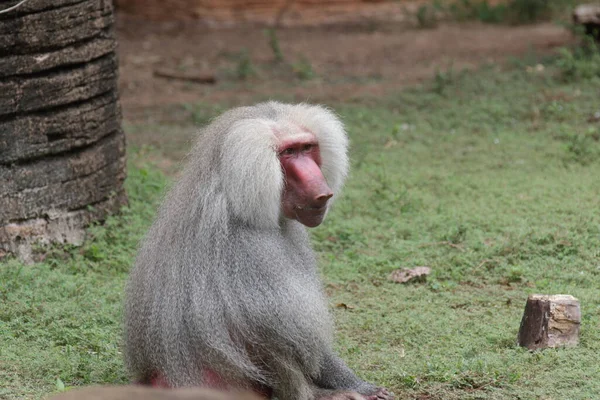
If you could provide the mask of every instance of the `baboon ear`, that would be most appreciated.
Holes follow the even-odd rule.
[[[246,119],[235,122],[225,137],[224,144],[221,153],[222,180],[227,200],[233,214],[250,224],[257,227],[268,228],[277,227],[279,222],[281,197],[284,184],[283,175],[276,151],[276,140],[272,127],[272,122],[262,119]]]

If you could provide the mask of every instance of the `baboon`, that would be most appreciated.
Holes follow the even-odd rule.
[[[199,386],[222,389],[250,389],[266,398],[274,396],[281,400],[334,399],[393,399],[388,391],[358,378],[332,350],[332,324],[316,267],[316,262],[305,227],[315,227],[323,221],[333,197],[341,188],[348,170],[347,137],[341,121],[330,111],[320,106],[302,104],[292,105],[272,101],[249,107],[235,108],[223,114],[201,131],[180,177],[166,197],[139,251],[127,288],[125,314],[126,363],[137,382],[163,387]]]

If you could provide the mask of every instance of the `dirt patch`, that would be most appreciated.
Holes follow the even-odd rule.
[[[125,118],[128,122],[175,122],[190,117],[179,109],[173,109],[172,105],[198,102],[234,105],[252,102],[262,98],[324,102],[349,101],[385,95],[404,86],[431,79],[437,70],[446,70],[451,64],[455,69],[475,68],[483,63],[504,62],[508,56],[521,56],[531,52],[538,54],[548,53],[573,41],[571,34],[565,29],[551,23],[516,27],[477,24],[446,24],[433,29],[418,29],[397,23],[372,23],[316,28],[281,28],[277,36],[286,64],[275,64],[273,52],[263,29],[249,28],[214,30],[189,22],[150,22],[119,15],[118,30],[120,45],[120,89]],[[182,71],[214,74],[218,81],[213,86],[154,76],[154,71],[162,68]],[[298,77],[308,73],[315,75],[311,80]],[[246,72],[249,77],[243,81],[238,78]]]
[[[377,0],[373,1],[355,0],[298,1],[282,0],[231,0],[227,1],[219,0],[115,0],[115,4],[121,12],[154,20],[193,20],[210,27],[231,27],[241,24],[267,26],[321,26],[325,24],[353,22],[359,20],[378,20],[385,21],[406,19],[410,12],[415,12],[419,5],[418,1],[410,0]]]

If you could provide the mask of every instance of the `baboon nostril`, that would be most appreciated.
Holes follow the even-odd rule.
[[[333,195],[333,193],[329,192],[330,193],[325,193],[317,195],[315,199],[316,201],[320,203],[324,203],[328,201]]]

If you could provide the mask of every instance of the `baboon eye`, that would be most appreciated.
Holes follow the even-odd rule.
[[[292,148],[287,148],[280,152],[280,155],[290,155],[294,154],[295,150]]]
[[[306,144],[302,147],[302,151],[304,152],[308,152],[312,150],[314,146],[313,144]]]

